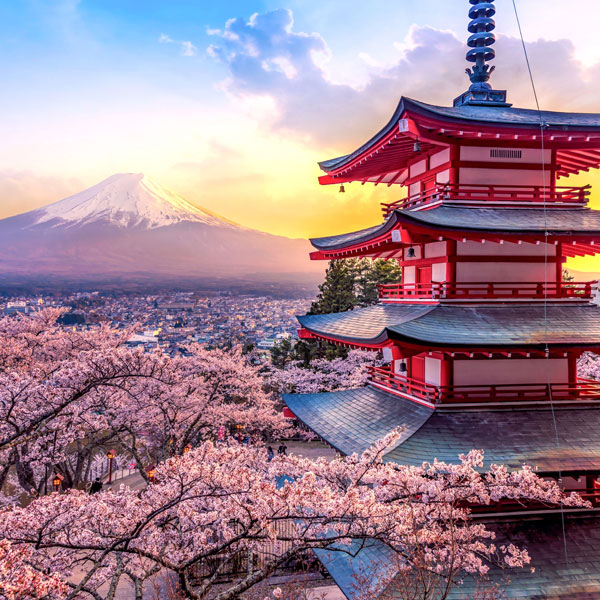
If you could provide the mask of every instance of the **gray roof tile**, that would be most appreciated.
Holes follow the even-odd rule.
[[[350,162],[384,137],[397,126],[406,110],[412,110],[424,114],[446,118],[458,122],[468,122],[493,123],[499,126],[531,128],[539,128],[540,114],[537,110],[525,109],[513,107],[486,107],[474,106],[444,107],[427,104],[402,96],[391,118],[385,126],[364,144],[351,153],[343,156],[319,162],[320,167],[326,171],[331,171],[339,168]],[[600,114],[592,113],[568,113],[549,111],[542,111],[542,117],[549,129],[556,128],[563,130],[578,129],[600,129]]]
[[[333,236],[310,239],[313,246],[320,250],[335,250],[371,240],[402,224],[410,226],[412,224],[433,226],[442,233],[446,230],[470,232],[489,232],[511,234],[543,233],[546,229],[555,235],[593,235],[600,234],[600,212],[586,208],[568,209],[549,209],[545,211],[537,208],[503,208],[463,207],[444,205],[426,210],[396,210],[382,224],[354,232]]]
[[[398,444],[386,454],[385,459],[403,464],[417,465],[437,459],[450,463],[459,463],[459,455],[474,449],[483,450],[485,454],[484,469],[494,462],[516,470],[526,463],[542,472],[599,470],[600,466],[600,408],[576,408],[554,409],[560,444],[557,448],[552,410],[517,410],[435,411],[411,401],[370,387],[336,392],[315,394],[291,394],[283,396],[285,403],[300,420],[343,454],[361,453],[396,427],[405,426],[406,430]]]
[[[600,596],[600,519],[596,517],[565,518],[565,533],[568,561],[565,557],[561,517],[552,515],[539,519],[523,521],[502,521],[488,524],[497,534],[497,545],[511,543],[527,549],[532,563],[525,568],[504,571],[494,566],[491,567],[486,585],[498,584],[507,599],[526,598],[530,600],[597,600]],[[317,555],[348,599],[356,594],[358,577],[373,573],[373,585],[392,561],[393,552],[380,542],[370,541],[362,550],[358,542],[345,549],[350,552],[318,551]],[[475,580],[466,575],[463,585],[453,587],[447,600],[457,600],[477,595],[478,587]]]
[[[315,333],[340,340],[367,343],[379,343],[389,338],[421,343],[433,347],[512,347],[540,347],[547,343],[551,345],[585,345],[592,347],[600,344],[600,309],[594,304],[578,305],[550,304],[546,308],[541,304],[478,304],[465,306],[456,304],[431,306],[405,303],[399,304],[381,304],[351,311],[321,315],[308,315],[297,317],[303,327]]]
[[[314,394],[292,394],[284,395],[284,401],[293,413],[303,422],[331,445],[344,454],[361,453],[396,427],[402,425],[406,427],[401,440],[406,440],[426,422],[433,410],[415,403],[383,392],[371,387],[335,392]]]

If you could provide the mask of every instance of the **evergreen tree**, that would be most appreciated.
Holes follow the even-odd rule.
[[[355,284],[356,306],[362,307],[376,304],[379,298],[378,289],[379,285],[391,283],[401,283],[402,269],[395,260],[378,259],[374,260],[365,258],[356,261],[355,271],[356,269]]]
[[[319,286],[319,293],[317,299],[312,304],[308,314],[325,314],[339,312],[343,312],[352,309],[356,304],[356,298],[354,293],[355,279],[356,276],[354,266],[344,260],[337,261],[330,261],[326,274],[324,282]]]
[[[343,312],[358,307],[373,305],[378,302],[378,285],[389,283],[400,283],[402,270],[395,260],[378,259],[374,260],[367,258],[358,259],[353,258],[334,261],[329,263],[324,282],[319,287],[319,293],[317,298],[312,304],[308,314],[327,314],[337,312]],[[347,349],[324,342],[311,340],[307,341],[303,340],[296,344],[294,351],[294,360],[301,361],[305,367],[309,366],[311,361],[318,358],[326,358],[330,360],[347,355]],[[277,353],[275,359],[281,362],[281,357]]]
[[[283,339],[282,341],[271,348],[270,352],[271,356],[271,361],[274,366],[278,368],[283,369],[294,360],[296,360],[294,356],[294,346],[289,339]]]

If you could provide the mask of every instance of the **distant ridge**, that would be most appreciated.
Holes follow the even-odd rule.
[[[161,285],[167,282],[220,281],[268,282],[272,286],[280,279],[290,281],[298,275],[304,283],[312,284],[319,280],[323,266],[308,259],[310,247],[306,240],[291,239],[246,228],[196,205],[141,174],[116,174],[82,192],[27,213],[0,220],[0,288],[14,284],[25,285],[28,280],[40,283],[45,279],[52,285],[82,281],[128,284]]]

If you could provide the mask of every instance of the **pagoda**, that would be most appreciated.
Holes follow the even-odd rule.
[[[366,257],[396,260],[402,268],[402,283],[381,286],[379,304],[342,313],[300,316],[299,337],[381,352],[388,366],[372,369],[368,387],[330,393],[285,395],[285,403],[297,418],[342,454],[360,453],[397,426],[405,426],[401,439],[384,459],[414,466],[436,458],[453,464],[471,448],[485,451],[485,469],[493,462],[515,469],[530,464],[540,476],[557,479],[565,491],[577,491],[592,500],[593,510],[561,513],[560,509],[499,505],[475,511],[474,518],[486,519],[502,540],[522,545],[529,551],[535,571],[511,572],[507,598],[600,598],[600,519],[595,517],[600,503],[600,383],[577,376],[577,361],[584,351],[600,352],[600,310],[595,302],[596,283],[563,281],[563,266],[568,257],[592,256],[600,251],[600,213],[587,206],[591,188],[563,185],[568,176],[600,167],[600,114],[561,113],[516,108],[507,102],[507,92],[491,88],[495,3],[469,0],[469,89],[446,108],[403,97],[387,125],[351,154],[321,162],[321,185],[357,183],[406,187],[406,197],[383,206],[383,223],[359,231],[312,240],[314,261]],[[349,599],[358,569],[386,563],[386,548],[375,543],[354,556],[320,551],[319,557]],[[466,581],[451,598],[465,598],[473,590]],[[492,569],[490,577],[504,577]]]

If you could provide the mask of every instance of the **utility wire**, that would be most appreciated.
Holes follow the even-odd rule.
[[[546,126],[540,106],[532,70],[521,26],[516,0],[512,0],[515,15],[527,68],[539,118],[541,143],[542,183],[542,197],[545,239],[544,266],[544,328],[547,386],[554,429],[557,452],[558,475],[559,483],[562,483],[562,471],[561,448],[555,411],[553,401],[553,396],[551,382],[550,355],[548,328],[548,257],[549,235],[547,223],[547,209],[545,157],[545,130]],[[560,507],[563,539],[565,562],[568,567],[568,552],[566,534],[564,507],[562,502]],[[556,259],[560,258],[557,254]]]

